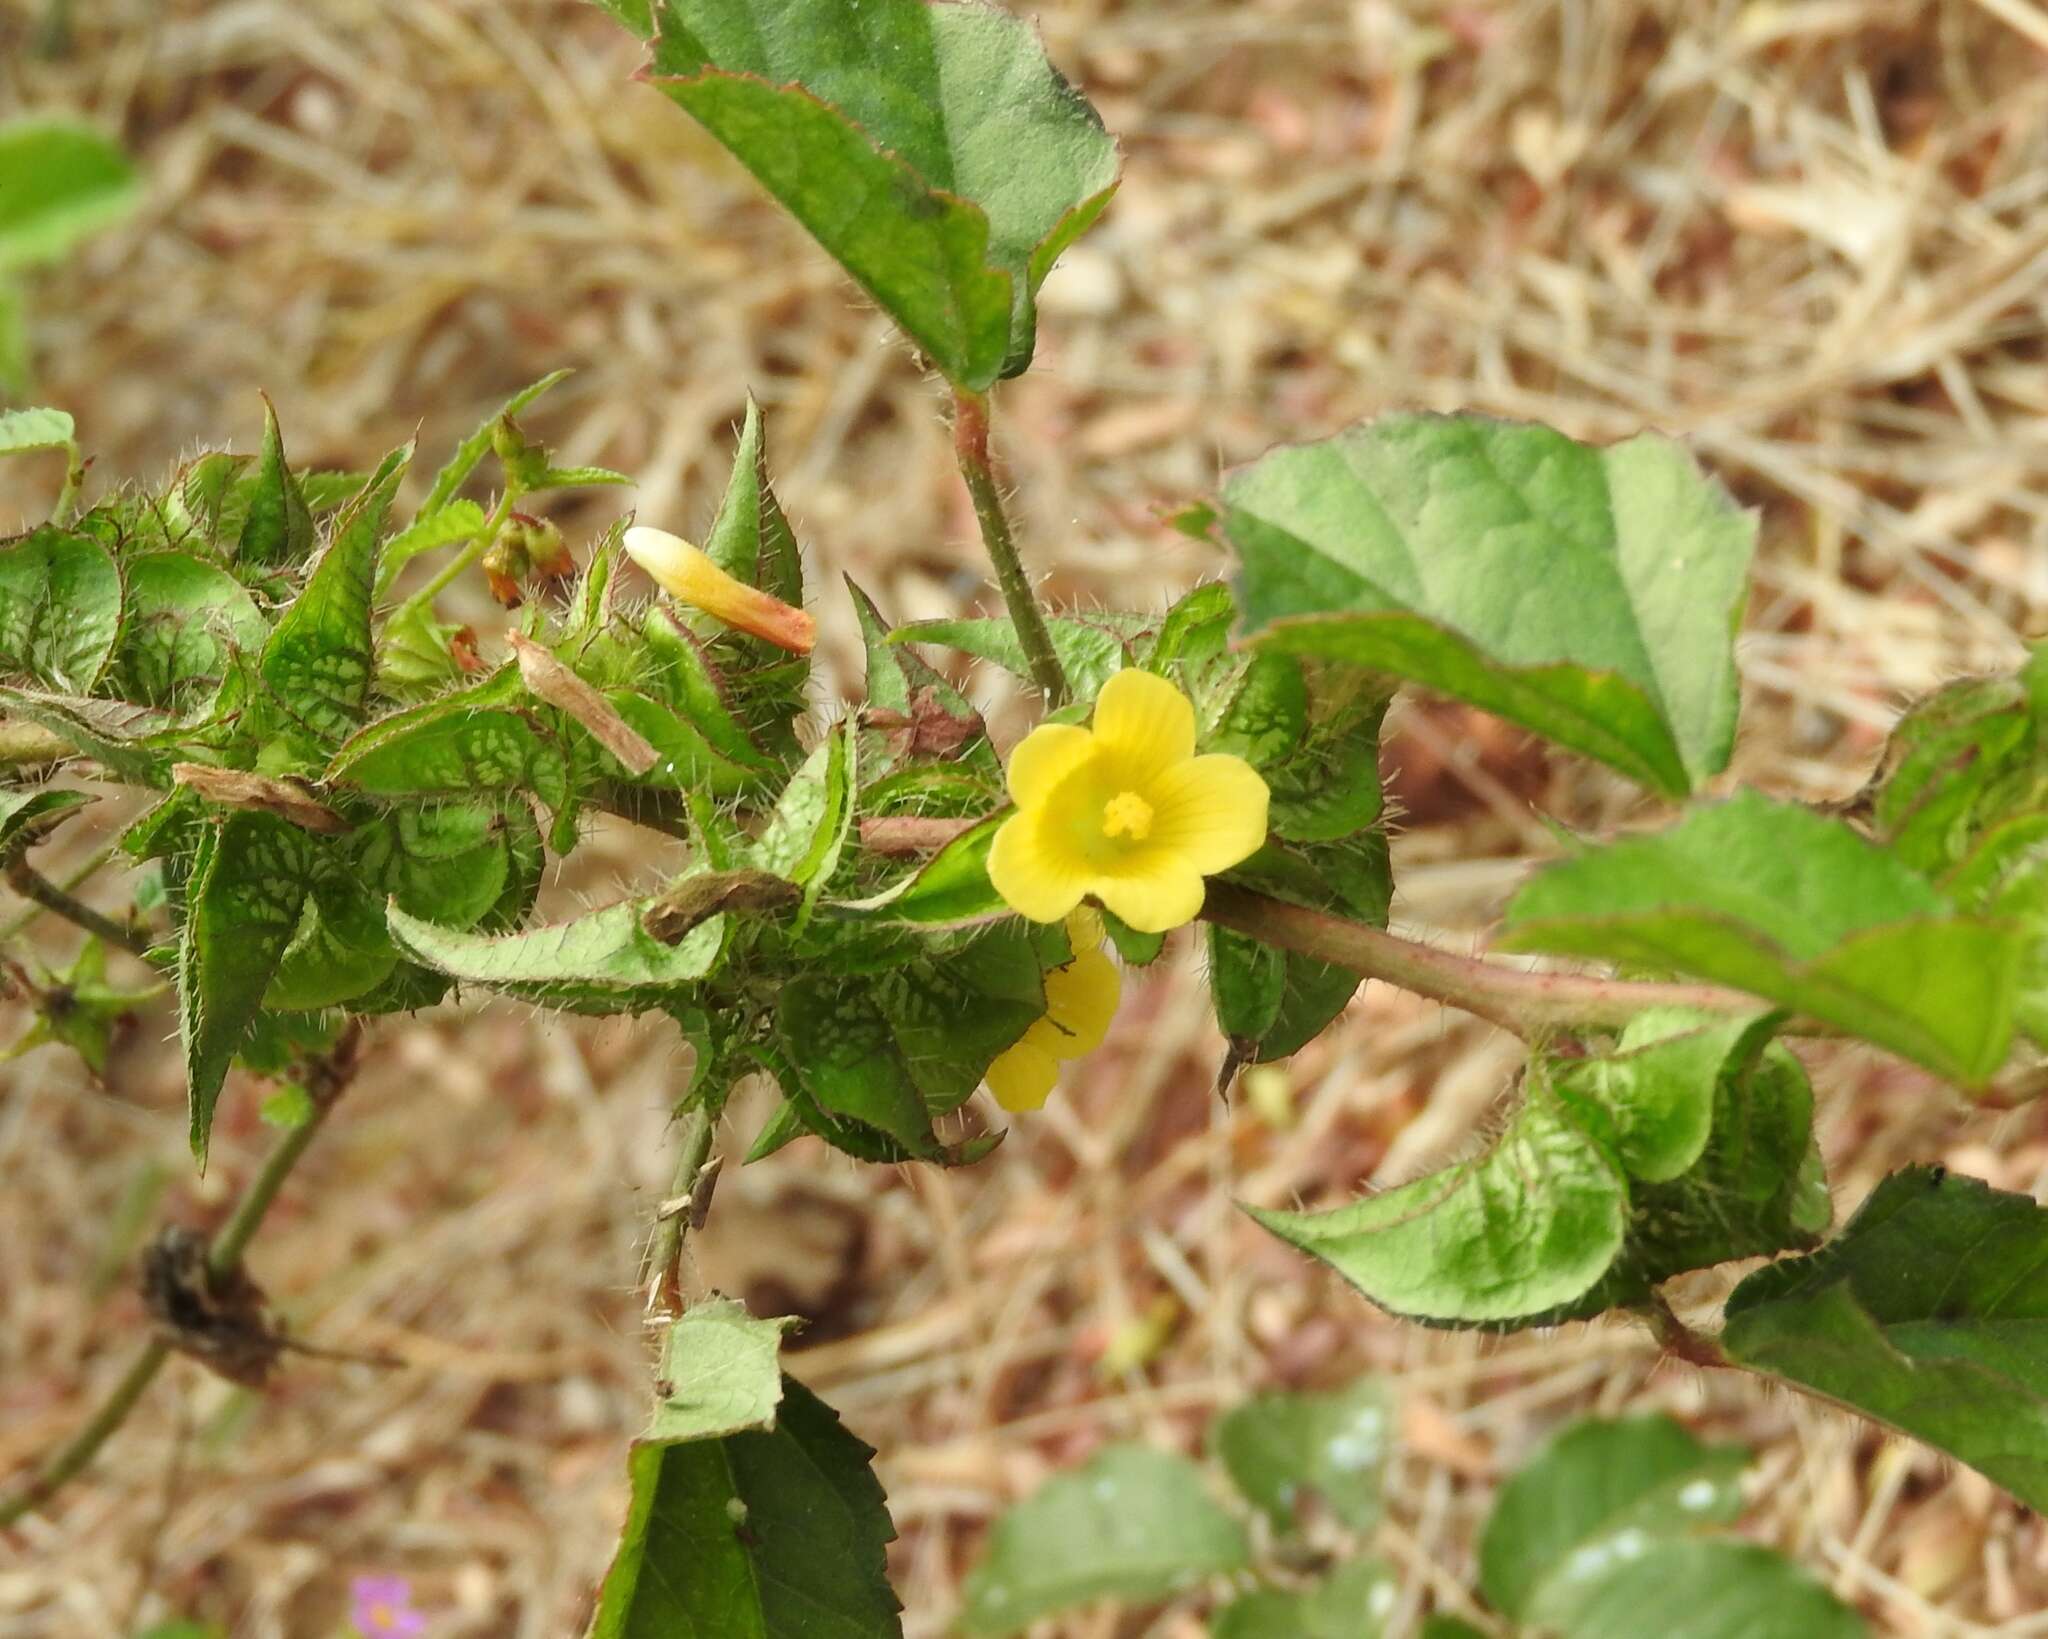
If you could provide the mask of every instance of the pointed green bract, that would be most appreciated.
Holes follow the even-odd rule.
[[[373,669],[371,602],[378,553],[391,500],[409,462],[410,445],[388,455],[368,485],[335,522],[333,536],[312,563],[303,589],[279,618],[263,650],[260,663],[266,715],[292,739],[331,749],[361,725]]]
[[[1239,1571],[1249,1563],[1251,1549],[1241,1524],[1211,1498],[1202,1468],[1178,1454],[1134,1444],[1107,1447],[1081,1468],[1058,1476],[996,1520],[982,1558],[966,1580],[962,1631],[983,1639],[1015,1634],[1042,1617],[1108,1598],[1144,1603],[1182,1591],[1209,1577]]]
[[[7,182],[0,190],[0,275],[57,259],[81,239],[126,217],[140,198],[140,184],[134,168],[119,146],[90,126],[69,119],[35,116],[0,123],[0,174]]]
[[[93,801],[89,793],[59,789],[45,789],[33,791],[0,790],[0,864],[12,858],[17,852],[43,837],[67,814]]]
[[[857,740],[850,720],[835,726],[785,787],[750,853],[750,864],[799,885],[805,890],[798,926],[807,920],[836,869],[853,822]]]
[[[649,78],[733,152],[956,385],[978,391],[1029,366],[1035,339],[1035,293],[1057,257],[1098,215],[1116,184],[1117,152],[1091,107],[1049,64],[1031,27],[994,5],[875,0],[858,9],[830,0],[657,0],[646,19],[656,31]],[[631,27],[642,22],[640,5],[608,7]]]
[[[746,584],[755,586],[792,605],[801,606],[803,595],[801,558],[795,535],[770,486],[760,407],[750,392],[747,398],[743,427],[723,500],[703,548],[719,567]]]
[[[834,1412],[793,1379],[785,1379],[773,1429],[752,1428],[715,1439],[647,1439],[635,1444],[629,1462],[633,1498],[619,1548],[600,1593],[590,1639],[670,1639],[698,1635],[723,1639],[901,1639],[899,1608],[886,1576],[886,1545],[894,1537],[881,1488],[870,1468],[873,1451],[844,1428]]]
[[[1667,831],[1594,848],[1544,870],[1508,906],[1503,945],[1663,968],[1733,986],[1876,1043],[1971,1087],[1983,1084],[2009,1051],[2026,938],[2014,925],[1957,916],[1927,880],[1835,820],[1747,791],[1720,805],[1697,810]]]
[[[1925,1440],[1984,1473],[2033,1508],[2048,1507],[2048,1362],[2039,1345],[2048,1311],[2048,1213],[2028,1195],[2004,1192],[1936,1167],[1912,1167],[1885,1178],[1836,1238],[1816,1254],[1767,1266],[1748,1277],[1729,1299],[1723,1346],[1739,1364],[1790,1381]]]
[[[1317,1497],[1339,1521],[1355,1530],[1370,1530],[1380,1515],[1382,1470],[1394,1432],[1392,1407],[1383,1385],[1369,1377],[1334,1391],[1299,1393],[1267,1393],[1250,1398],[1221,1417],[1211,1430],[1212,1447],[1241,1493],[1284,1529],[1294,1523],[1297,1503],[1304,1493]]]
[[[231,813],[201,850],[189,890],[177,971],[181,1035],[187,1068],[191,1147],[204,1165],[214,1108],[229,1066],[262,1005],[264,995],[299,927],[314,868],[312,839],[283,820],[264,812]]]
[[[121,626],[122,580],[113,558],[103,547],[83,534],[47,525],[0,550],[0,667],[60,693],[83,695],[93,691],[112,654]]]
[[[275,408],[264,398],[265,426],[258,466],[235,552],[238,561],[259,567],[297,564],[305,559],[314,547],[314,521],[298,480],[288,467]]]
[[[1649,434],[1599,449],[1544,428],[1472,416],[1390,415],[1317,443],[1277,449],[1231,477],[1223,488],[1220,528],[1243,564],[1238,585],[1248,635],[1259,648],[1365,667],[1467,700],[1676,796],[1727,765],[1738,710],[1733,644],[1756,527],[1673,441]]]

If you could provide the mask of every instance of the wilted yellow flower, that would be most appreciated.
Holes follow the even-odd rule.
[[[1100,948],[1103,934],[1100,918],[1085,910],[1068,917],[1068,933],[1075,953],[1071,961],[1046,973],[1044,983],[1048,1011],[1015,1043],[995,1058],[984,1078],[1003,1109],[1015,1112],[1041,1108],[1056,1083],[1059,1063],[1083,1056],[1101,1045],[1121,996],[1118,970]]]
[[[1128,668],[1108,680],[1096,703],[1092,727],[1041,724],[1015,749],[1008,767],[1008,785],[1017,810],[997,831],[988,860],[989,879],[1005,902],[1031,921],[1056,922],[1091,895],[1138,932],[1164,932],[1192,920],[1203,906],[1205,877],[1240,863],[1261,847],[1267,834],[1268,789],[1247,762],[1231,754],[1195,755],[1196,722],[1192,703],[1176,686],[1149,672]]]
[[[669,595],[734,627],[796,654],[809,654],[815,643],[815,621],[809,613],[731,576],[700,549],[672,533],[646,526],[626,528],[622,540],[627,552]]]

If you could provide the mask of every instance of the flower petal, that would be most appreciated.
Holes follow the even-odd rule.
[[[1189,698],[1167,680],[1140,669],[1128,668],[1110,677],[1097,699],[1093,721],[1095,739],[1123,767],[1123,777],[1136,784],[1193,755],[1196,736],[1195,712]]]
[[[991,845],[987,865],[989,877],[999,896],[1015,911],[1034,922],[1056,923],[1076,908],[1087,889],[1086,863],[1055,848],[1041,812],[1034,809],[1018,812],[1000,826]]]
[[[996,1057],[985,1073],[984,1080],[1002,1108],[1014,1112],[1034,1110],[1042,1107],[1057,1081],[1058,1069],[1055,1057],[1039,1043],[1043,1021],[1030,1027],[1024,1037]]]
[[[1046,801],[1053,789],[1085,760],[1094,749],[1094,736],[1086,729],[1072,724],[1041,724],[1013,749],[1007,771],[1009,792],[1018,806],[1027,808]]]
[[[1048,1033],[1047,1047],[1060,1060],[1079,1058],[1100,1046],[1114,1017],[1120,997],[1120,977],[1114,964],[1098,949],[1082,951],[1071,963],[1048,972],[1043,979],[1048,1007],[1043,1024]]]
[[[1156,847],[1134,857],[1116,876],[1101,876],[1090,882],[1090,890],[1116,915],[1138,932],[1163,933],[1188,923],[1198,915],[1205,900],[1204,876],[1179,852]]]
[[[1193,758],[1162,771],[1147,790],[1156,812],[1151,839],[1161,848],[1173,850],[1204,875],[1222,871],[1242,862],[1262,846],[1268,834],[1269,791],[1265,781],[1246,761],[1233,755],[1216,753]]]

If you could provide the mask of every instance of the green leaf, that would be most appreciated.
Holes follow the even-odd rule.
[[[850,719],[834,727],[787,784],[748,855],[753,866],[796,883],[806,889],[799,924],[806,920],[836,868],[853,820],[856,747],[855,729]]]
[[[409,445],[387,456],[365,489],[337,520],[332,537],[312,563],[303,589],[280,616],[264,647],[259,668],[268,692],[265,703],[293,737],[332,747],[361,725],[374,663],[371,630],[371,598],[379,547],[389,506],[412,455]]]
[[[474,501],[459,499],[449,502],[437,511],[421,517],[389,540],[384,546],[376,581],[376,595],[380,598],[388,594],[405,565],[421,554],[468,540],[481,532],[487,520],[482,508]]]
[[[203,1167],[214,1108],[229,1066],[260,1009],[266,989],[298,930],[314,867],[312,838],[283,820],[264,812],[232,812],[202,848],[189,891],[177,968],[181,1035],[187,1067],[191,1146]]]
[[[1995,1073],[2009,1049],[2025,939],[2009,925],[1958,918],[1927,880],[1841,824],[1800,807],[1745,792],[1720,805],[1696,810],[1668,831],[1595,848],[1544,870],[1518,893],[1507,912],[1503,947],[1589,956],[1683,972],[1728,984],[1851,1032],[1971,1087]]]
[[[1067,616],[1052,616],[1047,623],[1053,646],[1076,697],[1091,700],[1111,676],[1132,663],[1130,636],[1109,624]],[[1030,664],[1012,623],[1003,618],[926,619],[899,627],[889,634],[890,643],[930,644],[950,648],[993,663],[1021,678],[1030,679]]]
[[[0,457],[21,453],[72,447],[75,441],[75,425],[69,412],[49,408],[26,408],[12,411],[0,411]]]
[[[958,925],[1007,914],[1008,909],[989,881],[986,860],[996,832],[1007,816],[1000,814],[955,837],[929,861],[887,892],[848,908],[874,914],[882,920],[937,927]]]
[[[526,699],[516,666],[507,666],[476,687],[391,713],[351,736],[338,750],[323,777],[370,794],[387,797],[459,796],[530,790],[559,814],[571,800],[568,764],[562,741],[521,705]]]
[[[1837,1237],[1817,1253],[1767,1266],[1748,1277],[1729,1299],[1723,1345],[1738,1363],[1812,1390],[1933,1444],[1984,1473],[2035,1509],[2048,1506],[2048,1358],[2039,1345],[2048,1316],[2048,1213],[2028,1195],[2004,1192],[1936,1167],[1912,1167],[1885,1178]]]
[[[44,727],[105,767],[108,772],[129,783],[161,788],[170,785],[169,758],[158,741],[174,726],[172,719],[158,709],[121,701],[79,697],[0,685],[0,706],[10,714]]]
[[[1632,1556],[1626,1555],[1583,1578],[1560,1577],[1549,1583],[1538,1615],[1546,1628],[1576,1639],[1642,1639],[1646,1612],[1655,1611],[1659,1639],[1866,1639],[1865,1623],[1804,1571],[1775,1552],[1750,1543],[1721,1540],[1663,1542]]]
[[[1272,1028],[1278,1017],[1286,985],[1287,953],[1236,932],[1211,924],[1206,929],[1211,994],[1219,1027],[1227,1038],[1256,1043]]]
[[[99,545],[83,534],[45,525],[0,551],[0,667],[26,674],[44,687],[66,694],[87,695],[97,683],[113,651],[121,624],[122,582],[113,558]]]
[[[1213,582],[1195,588],[1173,603],[1149,641],[1139,643],[1139,662],[1151,670],[1163,673],[1176,664],[1197,663],[1218,657],[1228,648],[1230,631],[1238,616],[1236,601],[1228,584]]]
[[[141,191],[136,172],[119,146],[88,125],[62,118],[26,117],[0,124],[0,176],[7,180],[0,192],[0,274],[60,258],[80,240],[122,219],[134,208]]]
[[[658,30],[650,78],[735,155],[958,386],[978,391],[1029,366],[1035,339],[1035,293],[1057,257],[1100,213],[1116,183],[1117,153],[1094,111],[1050,65],[1030,26],[993,5],[927,5],[924,0],[874,0],[857,11],[838,0],[663,0],[651,9]]]
[[[637,1441],[629,1459],[632,1499],[620,1546],[602,1587],[590,1639],[674,1639],[697,1635],[736,1639],[900,1639],[899,1606],[887,1582],[885,1549],[895,1534],[870,1463],[873,1451],[846,1430],[832,1410],[793,1379],[786,1379],[774,1430],[746,1430],[717,1439]]]
[[[1579,1582],[1607,1572],[1660,1539],[1734,1521],[1742,1507],[1740,1480],[1751,1454],[1739,1445],[1704,1445],[1672,1418],[1660,1414],[1613,1420],[1588,1418],[1572,1423],[1542,1447],[1501,1487],[1480,1546],[1480,1587],[1493,1607],[1517,1622],[1535,1621],[1551,1599],[1547,1585],[1558,1579]]]
[[[491,451],[494,433],[500,421],[517,415],[572,372],[563,368],[550,373],[517,392],[498,410],[487,416],[436,475],[426,498],[409,527],[418,527],[447,507],[485,455]]]
[[[42,789],[32,791],[0,790],[0,863],[10,860],[20,851],[47,835],[65,815],[92,802],[94,797],[84,792],[61,789]]]
[[[1741,610],[1756,526],[1675,442],[1648,433],[1602,449],[1579,444],[1547,428],[1467,416],[1392,414],[1316,443],[1277,449],[1231,477],[1223,487],[1221,527],[1244,567],[1237,588],[1257,648],[1359,665],[1456,696],[1611,765],[1666,794],[1683,795],[1727,764],[1738,708],[1732,641]]]
[[[113,687],[123,698],[166,709],[186,718],[208,707],[239,659],[259,654],[270,629],[250,594],[235,577],[215,565],[179,552],[148,552],[125,557],[126,597],[124,620],[109,672]]]
[[[996,1520],[983,1557],[965,1582],[964,1632],[991,1638],[1018,1632],[1039,1618],[1109,1598],[1136,1603],[1156,1601],[1190,1588],[1205,1578],[1237,1571],[1249,1564],[1250,1550],[1242,1525],[1211,1498],[1201,1467],[1177,1454],[1135,1444],[1107,1447],[1079,1470],[1059,1475]]]
[[[724,952],[728,918],[719,915],[702,922],[673,947],[646,934],[640,920],[653,899],[620,902],[566,922],[500,936],[451,929],[392,906],[387,910],[388,927],[401,949],[421,963],[460,982],[475,983],[574,1009],[599,1012],[640,1011],[662,1006],[712,973]]]
[[[1381,1474],[1392,1432],[1391,1408],[1380,1382],[1367,1378],[1333,1391],[1303,1393],[1268,1393],[1249,1398],[1219,1419],[1212,1429],[1212,1446],[1241,1493],[1283,1527],[1293,1524],[1297,1500],[1304,1491],[1317,1496],[1341,1522],[1357,1530],[1371,1529],[1380,1516]]]
[[[264,397],[265,427],[257,471],[248,495],[246,512],[234,554],[240,562],[260,567],[295,565],[303,561],[313,549],[315,534],[312,515],[298,480],[287,464],[275,407]]]
[[[714,1297],[695,1303],[671,1324],[664,1339],[658,1401],[646,1439],[663,1442],[714,1439],[752,1429],[772,1429],[783,1394],[783,1380],[778,1362],[783,1335],[798,1323],[793,1318],[755,1319],[742,1303],[729,1298]]]
[[[1402,1186],[1320,1214],[1245,1208],[1255,1220],[1282,1239],[1329,1264],[1376,1304],[1392,1313],[1442,1323],[1485,1325],[1521,1322],[1576,1300],[1598,1282],[1623,1250],[1628,1222],[1628,1187],[1613,1160],[1546,1085],[1533,1082],[1523,1105],[1494,1143],[1479,1156]]]
[[[1389,1568],[1373,1560],[1354,1560],[1341,1565],[1324,1580],[1302,1593],[1264,1589],[1242,1596],[1220,1609],[1209,1629],[1211,1639],[1380,1639],[1386,1630],[1383,1619],[1391,1613],[1398,1596],[1398,1582]]]

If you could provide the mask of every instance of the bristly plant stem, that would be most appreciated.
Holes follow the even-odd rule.
[[[118,850],[116,845],[110,843],[97,850],[80,864],[56,886],[67,895],[74,892],[113,859]],[[32,900],[26,907],[0,925],[0,945],[10,941],[31,927],[48,910],[44,904]]]
[[[326,1121],[360,1062],[361,1024],[351,1023],[335,1046],[308,1071],[307,1080],[313,1106],[306,1120],[282,1136],[208,1247],[208,1271],[216,1281],[233,1273],[286,1179]],[[0,1500],[0,1530],[47,1502],[67,1483],[84,1471],[125,1421],[173,1350],[162,1336],[150,1339],[88,1421],[42,1464],[34,1476],[16,1492]]]
[[[1069,696],[1068,684],[1041,609],[1024,570],[1006,512],[990,454],[988,397],[962,389],[955,391],[953,425],[956,458],[970,495],[984,543],[997,575],[999,587],[1033,677],[1051,710],[1065,704]]]
[[[149,947],[147,941],[130,928],[115,921],[77,899],[63,888],[43,877],[30,866],[24,854],[17,854],[5,866],[5,878],[10,888],[43,909],[57,915],[103,941],[146,959]]]
[[[1527,1039],[1562,1030],[1591,1027],[1622,1028],[1649,1006],[1681,1007],[1719,1014],[1746,1014],[1766,1012],[1771,1004],[1742,992],[1714,985],[1641,982],[1564,973],[1535,972],[1450,953],[1332,914],[1293,905],[1238,886],[1211,881],[1202,918],[1272,945],[1350,969],[1473,1014]]]
[[[700,1106],[691,1108],[680,1118],[677,1139],[677,1157],[669,1198],[656,1224],[648,1255],[648,1288],[647,1313],[675,1315],[682,1310],[679,1269],[683,1239],[691,1211],[689,1204],[709,1159],[715,1128],[709,1113]]]

